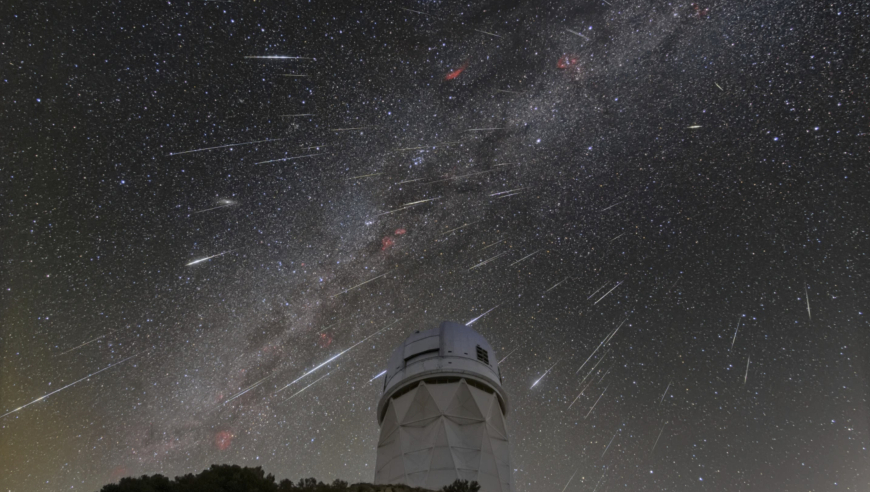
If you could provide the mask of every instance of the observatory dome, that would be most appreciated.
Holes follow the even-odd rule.
[[[481,485],[481,492],[513,492],[513,482],[510,468],[508,436],[505,421],[509,409],[507,395],[503,389],[495,352],[483,336],[465,325],[453,322],[442,322],[439,328],[414,333],[393,351],[388,363],[382,396],[378,404],[377,417],[381,427],[376,468],[375,483],[403,483],[411,486],[438,489],[458,479],[476,481]]]

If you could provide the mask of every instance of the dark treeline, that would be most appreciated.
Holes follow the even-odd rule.
[[[337,479],[331,484],[325,484],[313,478],[303,479],[296,483],[286,479],[277,482],[273,475],[265,473],[261,467],[252,468],[233,465],[213,465],[197,475],[189,474],[177,477],[173,480],[159,474],[148,476],[122,478],[119,483],[105,485],[100,492],[372,492],[380,490],[384,487],[365,484],[351,484]],[[453,484],[443,487],[440,492],[478,492],[480,487],[477,483],[457,480]],[[427,492],[423,489],[399,485],[392,487],[395,492]]]

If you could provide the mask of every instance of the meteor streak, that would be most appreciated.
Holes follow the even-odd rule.
[[[348,180],[371,177],[381,175],[384,173],[372,173],[372,174],[353,176],[346,179]]]
[[[330,297],[334,298],[364,285],[377,279],[383,277],[389,273],[393,271],[394,270],[390,270],[380,275],[368,280],[363,282]]]
[[[663,400],[667,393],[669,389],[671,382],[669,382],[660,400],[660,405],[663,401]]]
[[[582,384],[594,373],[596,368],[605,358],[609,353],[609,348],[599,359],[587,375],[581,380],[580,384]]]
[[[735,343],[739,328],[740,322],[740,317],[738,317],[738,321],[734,336],[732,340],[731,350],[733,350],[733,347]]]
[[[243,58],[250,59],[284,59],[305,60],[310,60],[313,58],[305,57],[292,56],[276,55],[272,55],[270,56],[246,56]]]
[[[31,402],[21,406],[2,415],[0,415],[0,419],[17,412],[33,404],[43,400],[61,391],[111,368],[121,364],[132,358],[138,356],[139,354],[134,355],[126,358],[114,364],[112,364],[100,370],[90,374],[63,387],[56,390],[36,399]]]
[[[403,148],[395,149],[394,152],[405,151],[415,150],[430,149],[434,149],[438,147],[438,146],[463,143],[460,141],[452,141],[448,142],[444,142],[432,145],[428,145],[416,147]]]
[[[746,370],[744,380],[744,385],[746,384],[748,377],[748,373],[751,357],[748,357],[747,359]]]
[[[582,396],[582,395],[589,386],[591,386],[593,381],[590,381],[581,391],[568,407],[569,410],[577,400],[578,401],[580,396]]]
[[[598,487],[599,487],[607,472],[607,471],[606,467],[605,470],[601,477],[599,481],[596,485],[592,492],[596,492]]]
[[[369,383],[373,382],[375,380],[386,374],[387,371],[385,369],[384,371],[375,376],[369,380]]]
[[[808,294],[808,288],[805,284],[805,296],[807,307],[807,309],[810,322],[812,319]]]
[[[552,287],[546,290],[545,293],[549,292],[557,287],[572,277],[566,277],[566,278],[552,286]]]
[[[608,281],[591,294],[588,298],[587,296],[587,300],[591,299],[593,296],[611,282],[609,281]]]
[[[232,252],[236,250],[230,250],[218,254],[199,259],[193,261],[185,265],[185,266],[189,266],[203,262],[208,260],[212,258],[219,257]]]
[[[271,160],[255,162],[253,165],[257,165],[267,163],[279,162],[298,159],[316,156],[318,155],[322,155],[325,153],[317,153],[315,154],[304,155],[298,156],[294,156]]]
[[[424,203],[440,199],[441,197],[431,199],[418,201],[407,204],[395,209],[375,215],[377,217],[384,215],[390,214],[411,208],[412,207]],[[377,174],[382,174],[381,172]]]
[[[569,29],[564,29],[568,32],[576,35],[586,40],[587,41],[591,41],[591,39],[584,35],[580,33]]]
[[[601,399],[605,393],[609,386],[607,386],[599,397],[590,409],[589,411],[584,418],[585,420],[591,414],[597,404]]]
[[[501,38],[502,36],[489,32],[481,30],[475,29],[472,30],[482,33],[487,34],[492,36]]]
[[[601,458],[603,458],[609,448],[619,431],[617,431],[612,438],[605,449],[601,456]]]
[[[93,339],[85,342],[79,345],[61,353],[57,356],[61,356],[78,349],[103,338],[113,333],[118,330],[112,330],[108,333]]]
[[[509,253],[509,251],[505,251],[488,259],[483,261],[469,268],[469,271],[485,265],[486,264],[508,253]]]
[[[345,319],[340,319],[331,325],[327,326],[327,327],[322,329],[321,331],[317,332],[317,334],[321,334],[322,333],[328,329],[339,324],[340,322],[344,320]]]
[[[562,491],[562,492],[566,492],[565,491],[570,483],[573,479],[577,472],[576,469],[573,475],[570,477],[568,482],[566,484]]]
[[[621,327],[627,320],[629,318],[627,318],[622,321],[606,340],[605,343],[606,345],[612,339]]]
[[[465,323],[466,326],[470,326],[475,322],[488,314],[500,306],[502,304],[499,304],[477,317]]]
[[[441,19],[441,17],[435,16],[434,15],[419,11],[401,7],[398,7],[399,9],[411,12],[420,14],[426,16],[435,17],[433,18]]]
[[[250,391],[259,386],[269,378],[273,375],[271,374],[265,377],[229,398],[222,404],[225,405],[235,399],[240,397]]]
[[[415,178],[417,179],[412,179],[395,183],[398,184],[402,184],[414,182],[422,180],[426,178]]]
[[[282,117],[297,117],[308,116],[312,116],[315,114],[308,113],[306,114],[295,114],[281,115],[278,116]]]
[[[580,372],[599,349],[606,344],[619,328],[618,326],[617,328],[605,337],[587,359],[580,367],[575,373],[576,374]]]
[[[605,208],[600,210],[602,212],[610,209],[622,203],[623,203],[624,200],[620,201],[619,201]]]
[[[331,374],[332,373],[327,373],[308,385],[303,388],[297,392],[285,399],[281,401],[283,402],[289,400],[295,397],[303,392],[318,382]]]
[[[248,142],[240,143],[229,144],[211,147],[191,150],[179,152],[174,152],[169,154],[170,156],[212,150],[222,148],[237,146],[249,145],[253,144],[258,143],[284,140],[282,139],[266,139],[264,140],[252,141]]]
[[[232,206],[236,204],[237,202],[231,200],[225,199],[220,200],[221,205],[205,209],[192,212],[193,214],[197,214],[217,209]]]
[[[657,438],[651,451],[652,452],[653,452],[658,442],[667,423],[667,420],[663,425]]]
[[[516,261],[509,265],[509,267],[511,267],[519,263],[543,250],[543,248],[541,248],[526,256]]]
[[[420,200],[418,201],[408,203],[403,205],[403,207],[408,207],[419,204],[440,199],[442,197],[436,197],[436,198]]]
[[[609,295],[609,294],[623,283],[623,281],[620,281],[610,290],[606,293],[597,301],[592,305],[596,305],[602,300]]]
[[[455,228],[447,231],[439,235],[443,236],[463,228],[477,223],[482,221],[477,221],[470,223],[466,223],[461,226]]]
[[[534,382],[530,388],[530,389],[535,387],[552,369],[561,359],[559,359],[551,366],[545,372],[540,378]]]
[[[501,243],[504,242],[504,239],[503,239],[482,248],[481,249],[480,251],[482,251],[489,248]]]
[[[332,357],[326,361],[318,365],[312,369],[306,372],[301,376],[275,392],[275,395],[287,388],[338,358],[349,351],[389,328],[403,319],[404,318],[400,318],[372,334],[348,348]]]
[[[489,195],[490,197],[495,196],[511,193],[526,189],[526,187],[521,187],[523,188],[520,188],[509,190],[493,193]]]
[[[513,350],[504,357],[499,361],[498,362],[499,365],[518,349],[519,348],[516,348]]]

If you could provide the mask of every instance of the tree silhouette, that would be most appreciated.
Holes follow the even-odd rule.
[[[441,489],[441,492],[478,492],[480,488],[479,484],[475,481],[470,482],[470,483],[466,480],[457,480],[452,484],[447,486]]]
[[[331,484],[325,484],[313,478],[300,479],[296,484],[286,479],[277,484],[274,475],[264,473],[261,467],[252,468],[233,465],[213,465],[209,468],[196,475],[190,474],[178,477],[173,480],[159,474],[150,476],[144,475],[138,478],[123,478],[116,484],[105,485],[99,492],[347,492],[369,490],[376,490],[374,486],[364,484],[349,486],[347,482],[336,480]],[[452,484],[444,487],[440,492],[479,492],[480,486],[475,482],[457,480]],[[415,488],[411,492],[424,490]],[[403,487],[397,490],[409,490]]]

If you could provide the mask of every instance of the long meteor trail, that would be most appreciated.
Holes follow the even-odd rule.
[[[219,257],[232,252],[235,250],[230,250],[218,254],[199,259],[193,261],[185,265],[185,266],[189,266],[203,262],[208,260],[212,258]]]
[[[365,338],[364,339],[332,357],[326,361],[318,365],[312,369],[306,372],[301,376],[275,392],[276,394],[282,391],[326,365],[335,360],[349,351],[396,324],[404,318],[400,318]]]
[[[577,472],[577,470],[575,470],[575,471],[569,479],[562,491],[562,492],[566,492],[565,491],[570,483],[573,479]]]
[[[276,159],[256,162],[252,164],[254,165],[264,164],[267,163],[280,162],[299,159],[317,156],[325,153],[316,153],[314,154],[302,155],[298,156],[294,156]]]
[[[485,312],[479,316],[471,320],[466,323],[465,322],[466,326],[470,326],[475,322],[488,314],[500,306],[501,304],[498,305]]]
[[[380,275],[368,280],[363,282],[330,297],[333,298],[348,292],[368,283],[378,279],[385,276],[394,270],[390,270]]]
[[[242,390],[234,395],[228,399],[223,403],[225,405],[231,401],[238,398],[259,386],[268,379],[272,375],[270,374],[257,382]]]
[[[588,418],[588,417],[592,412],[597,404],[601,399],[605,393],[609,386],[602,391],[602,393],[590,409],[589,411],[583,419]]]
[[[173,152],[169,154],[170,156],[177,155],[199,152],[217,149],[229,147],[248,145],[259,143],[276,141],[283,140],[281,139],[264,139],[266,140],[261,140],[239,143],[229,144],[211,147],[178,152]]]
[[[603,458],[613,441],[617,435],[619,431],[617,429],[617,431],[612,438],[606,447],[604,451],[601,456],[601,458]]]
[[[531,257],[541,251],[542,251],[543,248],[537,250],[530,254],[516,261],[509,265],[509,267],[511,267]]]
[[[653,452],[657,445],[664,429],[667,423],[667,420],[663,425],[657,438],[651,451],[652,452]]]
[[[303,60],[308,60],[313,59],[308,57],[291,56],[279,55],[273,55],[269,56],[245,56],[244,59],[282,59]]]
[[[78,383],[96,375],[111,368],[121,364],[139,355],[140,354],[136,354],[108,366],[100,370],[90,374],[63,387],[56,390],[36,399],[31,402],[21,406],[2,415],[0,417],[1,418],[17,412],[33,404],[43,400]]]
[[[808,288],[805,284],[805,296],[807,307],[808,315],[810,322],[812,319],[809,300],[808,295]]]
[[[530,389],[535,387],[555,366],[562,359],[559,359],[551,366],[547,369],[543,375],[534,382],[530,388]]]
[[[95,342],[113,333],[118,330],[112,330],[108,333],[103,335],[85,342],[77,346],[67,350],[57,355],[59,356],[64,355],[87,345],[91,343]]]
[[[282,401],[283,402],[291,399],[297,396],[318,382],[331,374],[332,373],[328,373],[316,380]]]
[[[607,335],[590,355],[586,360],[575,373],[576,374],[580,372],[599,349],[606,344],[611,337],[612,337],[619,328],[618,326],[616,329]]]
[[[592,305],[597,305],[599,302],[605,298],[618,287],[624,282],[620,281],[612,288],[600,298]]]
[[[737,326],[735,330],[735,333],[732,340],[731,350],[733,350],[733,347],[735,343],[739,328],[740,324],[740,317],[738,317],[738,321]]]
[[[377,379],[386,374],[387,370],[385,370],[383,371],[369,380],[369,384],[370,383]]]

